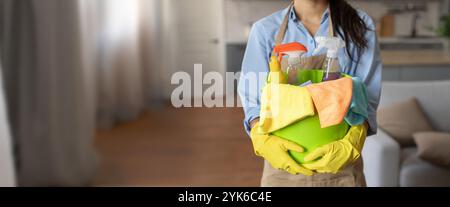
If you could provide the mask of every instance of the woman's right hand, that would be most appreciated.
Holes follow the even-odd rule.
[[[313,175],[313,171],[307,169],[301,166],[289,155],[288,151],[304,152],[304,150],[302,147],[292,142],[275,136],[269,135],[261,134],[257,132],[258,123],[251,129],[251,137],[255,152],[255,154],[264,158],[275,168],[278,169],[283,170],[295,175],[300,173],[309,176]]]

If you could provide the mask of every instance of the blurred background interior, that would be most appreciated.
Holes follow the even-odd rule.
[[[258,186],[262,170],[262,160],[253,155],[251,143],[242,126],[243,113],[241,108],[188,108],[176,109],[170,106],[170,95],[175,86],[171,84],[171,75],[179,70],[193,74],[195,63],[203,63],[203,72],[239,72],[249,31],[255,21],[287,6],[288,0],[23,0],[0,0],[0,78],[2,89],[0,99],[0,186]],[[450,35],[449,0],[349,0],[351,4],[366,11],[376,21],[384,65],[383,72],[383,96],[380,111],[380,133],[368,140],[364,152],[365,170],[369,186],[450,186],[450,161],[442,161],[442,155],[425,156],[423,151],[443,151],[444,156],[449,156],[450,146],[441,143],[448,143],[450,126],[450,59],[448,39]],[[430,135],[429,140],[438,140],[423,147],[419,146],[420,136]],[[423,125],[417,126],[419,114],[425,116]],[[447,140],[439,141],[436,137],[445,136]],[[418,102],[420,107],[410,107]]]

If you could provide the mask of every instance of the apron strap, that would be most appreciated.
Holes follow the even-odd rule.
[[[280,26],[279,31],[275,39],[275,46],[278,46],[282,44],[282,40],[283,41],[288,27],[289,19],[290,15],[294,5],[294,1],[293,0],[289,6],[287,14],[286,14],[282,23]]]
[[[329,18],[328,16],[329,20],[329,37],[333,37],[335,36],[335,32],[333,22],[331,10],[332,9],[328,8]]]
[[[277,35],[275,39],[275,46],[278,46],[282,44],[282,42],[284,39],[288,26],[291,11],[294,7],[294,2],[293,0],[289,6],[288,11],[286,15],[283,20],[282,24],[281,24]],[[334,30],[333,23],[331,15],[331,11],[329,8],[329,36],[332,37],[335,35]]]

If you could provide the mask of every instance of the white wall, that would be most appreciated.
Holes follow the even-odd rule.
[[[246,42],[249,29],[253,23],[262,18],[283,8],[287,7],[290,1],[286,0],[225,0],[225,30],[226,34],[225,37],[227,42]]]

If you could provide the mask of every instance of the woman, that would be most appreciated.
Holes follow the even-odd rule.
[[[245,119],[244,123],[247,131],[251,136],[256,154],[264,157],[266,161],[261,186],[365,186],[365,182],[360,154],[365,137],[375,134],[377,129],[376,115],[381,89],[381,71],[382,67],[379,49],[376,36],[374,23],[366,13],[354,9],[345,0],[293,0],[293,6],[275,13],[262,19],[254,24],[250,34],[242,68],[242,73],[239,86],[239,90],[245,113]],[[342,160],[334,170],[325,170],[317,165],[304,166],[297,163],[288,155],[287,150],[302,151],[303,147],[271,135],[256,135],[253,130],[259,121],[261,90],[267,80],[263,78],[258,79],[257,87],[247,91],[247,82],[252,75],[262,73],[267,75],[269,68],[269,60],[278,34],[278,40],[284,43],[299,42],[307,47],[309,55],[316,49],[317,45],[315,38],[319,36],[330,36],[330,28],[334,28],[333,35],[341,38],[346,44],[346,48],[339,51],[339,61],[344,73],[362,79],[367,89],[369,104],[368,110],[369,116],[363,127],[356,132],[360,134],[360,138],[355,137],[354,142],[347,143],[346,147],[352,151],[352,155],[341,156]],[[286,27],[284,37],[280,38],[279,30],[284,21]],[[332,152],[322,152],[323,157],[336,158]],[[322,165],[332,164],[321,160]],[[338,154],[347,151],[342,149]],[[357,145],[361,147],[353,147]]]

